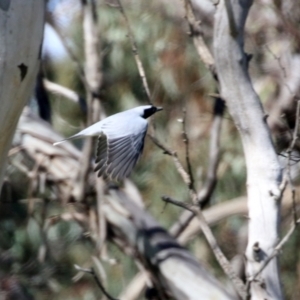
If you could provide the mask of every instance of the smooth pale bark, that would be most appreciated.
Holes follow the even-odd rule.
[[[253,88],[248,72],[248,58],[243,49],[245,20],[252,4],[252,0],[226,0],[219,3],[215,17],[214,40],[214,53],[216,66],[221,89],[221,95],[225,100],[231,115],[240,133],[245,155],[247,170],[247,185],[249,216],[249,235],[246,253],[247,263],[246,271],[248,276],[253,276],[271,253],[278,240],[278,227],[280,220],[279,214],[280,204],[280,191],[279,186],[282,179],[282,171],[273,145],[263,109],[259,98]],[[256,282],[251,284],[251,299],[282,299],[282,295],[278,267],[277,258],[274,258],[259,276]]]
[[[41,48],[43,33],[45,6],[45,2],[41,0],[0,0],[0,97],[1,101],[0,118],[0,186],[1,188],[5,170],[7,158],[6,158],[19,117],[24,106],[28,100],[32,92],[40,62]]]

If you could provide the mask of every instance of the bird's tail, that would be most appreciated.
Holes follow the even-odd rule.
[[[53,143],[53,146],[56,146],[66,141],[71,140],[82,138],[85,136],[80,133],[77,134],[76,134],[72,136],[67,138],[55,143]]]

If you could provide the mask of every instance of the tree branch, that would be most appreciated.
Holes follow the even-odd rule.
[[[200,209],[194,205],[190,205],[180,201],[178,201],[164,195],[161,199],[167,203],[171,203],[175,205],[183,208],[191,212],[198,218],[200,227],[201,227],[202,231],[205,236],[207,241],[217,260],[225,273],[231,280],[238,293],[242,298],[242,299],[246,299],[246,288],[241,279],[237,277],[232,268],[229,261],[227,259],[218,245],[216,240],[202,213]]]
[[[47,91],[55,95],[57,95],[61,96],[78,104],[81,102],[80,97],[76,92],[70,89],[56,83],[52,82],[47,79],[44,79],[43,82],[45,87]]]
[[[199,56],[207,68],[209,70],[210,70],[214,78],[217,80],[217,75],[215,70],[214,59],[210,51],[206,45],[204,39],[203,40],[202,30],[200,26],[200,21],[197,21],[193,10],[192,4],[190,0],[183,0],[184,2],[185,14],[185,18],[188,22],[190,31],[190,35],[193,39],[194,44]]]
[[[83,268],[77,265],[74,265],[75,269],[81,272],[87,273],[92,275],[97,285],[105,296],[110,300],[118,300],[118,299],[111,296],[105,289],[98,277],[94,269],[92,267],[91,269]]]
[[[133,247],[135,255],[137,256],[158,281],[157,283],[163,288],[164,292],[170,290],[175,299],[190,299],[202,297],[204,299],[226,299],[230,298],[220,285],[202,265],[184,248],[177,243],[175,239],[168,234],[164,229],[160,227],[157,223],[148,213],[131,201],[123,191],[118,189],[110,189],[109,194],[106,198],[108,202],[104,208],[107,219],[111,227],[118,229],[113,231],[115,235],[125,237],[127,245]],[[129,215],[121,214],[117,212],[116,205],[129,213]],[[115,208],[108,204],[112,202],[114,203]]]
[[[143,87],[147,97],[149,104],[152,104],[153,102],[150,91],[146,75],[141,59],[139,55],[137,46],[136,42],[134,38],[134,35],[132,30],[128,19],[124,9],[122,5],[121,0],[116,0],[118,4],[118,6],[116,6],[120,11],[124,18],[125,24],[127,28],[129,38],[132,50],[137,67],[139,75],[142,81]]]
[[[215,99],[214,115],[210,131],[210,142],[209,161],[207,173],[205,182],[201,189],[198,193],[197,200],[201,207],[205,206],[208,202],[214,190],[217,180],[217,170],[219,163],[220,151],[220,147],[221,127],[224,110],[224,101],[219,98]],[[178,221],[171,226],[170,232],[173,236],[178,237],[183,230],[189,225],[194,216],[188,211],[184,211],[179,217]]]
[[[189,145],[189,138],[186,129],[186,109],[183,109],[182,128],[183,141],[185,145],[185,155],[187,168],[190,180],[189,189],[195,191],[193,174],[190,160]]]
[[[210,135],[211,137],[210,142],[209,163],[206,180],[200,191],[198,193],[198,203],[203,207],[208,203],[213,192],[217,181],[216,174],[219,162],[221,122],[224,111],[224,102],[218,93],[216,94],[210,94],[210,96],[215,97],[214,117]],[[190,0],[183,0],[185,12],[185,18],[188,22],[190,30],[190,35],[192,36],[194,44],[200,58],[211,73],[217,83],[218,79],[214,63],[214,59],[209,49],[204,42],[202,31],[200,25],[200,21],[197,21],[194,12],[192,4]],[[171,234],[177,237],[189,224],[193,218],[193,214],[185,210],[179,217],[179,219],[170,229]]]
[[[162,150],[163,150],[164,154],[166,154],[172,157],[174,164],[178,172],[181,176],[186,185],[189,187],[190,192],[195,193],[194,191],[190,189],[191,184],[191,180],[190,176],[186,171],[178,158],[177,153],[171,149],[170,149],[162,144],[157,138],[152,135],[148,134],[148,135],[152,141],[156,146]]]
[[[91,92],[88,85],[85,74],[84,69],[79,59],[73,50],[72,46],[68,43],[68,39],[67,38],[63,33],[61,29],[56,24],[52,18],[50,18],[49,22],[59,37],[71,60],[74,63],[76,67],[76,71],[78,75],[86,90],[90,90],[88,91]]]

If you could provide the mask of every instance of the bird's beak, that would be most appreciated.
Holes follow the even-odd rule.
[[[159,111],[163,110],[163,108],[161,107],[157,107],[156,110]]]

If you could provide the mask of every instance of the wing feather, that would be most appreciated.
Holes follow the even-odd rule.
[[[138,159],[138,158],[139,157],[133,156],[131,157],[125,162],[123,166],[120,170],[118,176],[121,178],[127,177],[133,168],[135,164]]]
[[[129,175],[140,157],[143,150],[144,145],[144,141],[147,129],[147,126],[144,126],[144,130],[137,134],[133,135],[128,135],[120,137],[114,136],[110,138],[109,132],[103,134],[98,138],[98,142],[96,154],[96,163],[95,172],[98,172],[98,177],[103,176],[106,178],[110,178],[114,180],[121,180]]]
[[[124,164],[124,162],[128,157],[129,156],[127,152],[126,152],[127,150],[126,149],[123,153],[121,152],[120,156],[119,156],[111,162],[112,163],[108,166],[107,171],[108,173],[112,173],[115,170],[121,169],[117,167],[121,165],[119,164]]]
[[[96,157],[95,163],[97,164],[98,163],[102,160],[106,160],[107,144],[107,139],[105,135],[100,135],[98,138],[98,144],[97,148]]]

